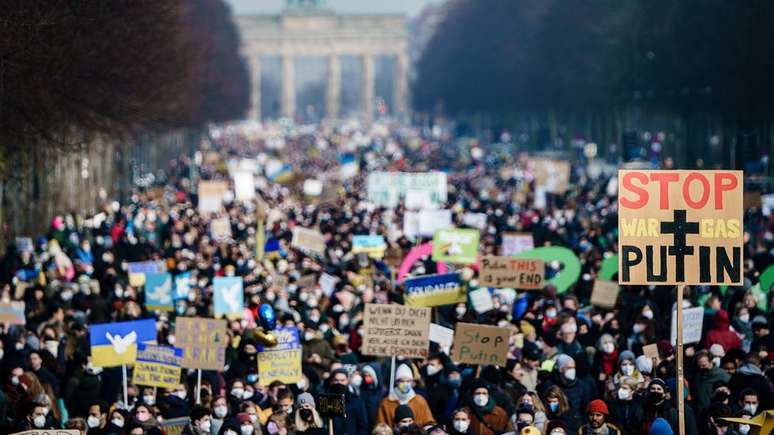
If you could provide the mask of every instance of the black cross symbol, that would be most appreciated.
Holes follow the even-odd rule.
[[[686,210],[673,210],[673,222],[661,222],[661,232],[664,234],[673,234],[673,245],[668,248],[668,254],[676,257],[676,281],[684,281],[684,256],[694,254],[694,248],[691,246],[686,246],[686,234],[699,234],[699,222],[688,222],[686,219]]]

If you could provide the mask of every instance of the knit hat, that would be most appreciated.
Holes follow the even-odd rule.
[[[564,354],[560,354],[556,359],[556,367],[560,370],[561,370],[566,367],[570,364],[575,362],[573,358],[569,356]]]
[[[671,427],[668,422],[664,419],[659,417],[655,419],[651,426],[650,435],[675,435]]]
[[[725,354],[724,347],[720,344],[716,343],[712,345],[711,346],[709,350],[709,351],[712,357],[723,357]]]
[[[296,405],[299,406],[306,404],[313,406],[311,407],[315,407],[315,401],[313,397],[310,393],[306,392],[304,392],[297,397],[296,401]]]
[[[605,402],[599,399],[596,399],[589,403],[587,410],[588,413],[599,413],[605,415],[609,415],[609,411],[607,406]]]
[[[657,342],[657,346],[659,353],[662,358],[668,358],[674,354],[674,348],[668,340],[662,340]]]
[[[528,360],[537,361],[542,359],[542,353],[536,344],[535,344],[526,340],[525,339],[524,346],[522,349],[522,354],[521,352],[523,358]]]
[[[412,410],[409,406],[405,405],[400,405],[395,409],[394,421],[399,422],[405,418],[415,418]]]
[[[653,359],[641,354],[635,361],[636,369],[641,373],[648,374],[652,372],[653,366]]]
[[[653,378],[650,383],[649,386],[649,387],[652,385],[660,385],[663,389],[667,390],[668,389],[667,385],[664,380],[663,380],[660,378]]]
[[[628,350],[627,350],[620,353],[618,362],[619,366],[623,361],[629,361],[633,363],[634,363],[636,358],[635,357],[634,353]]]
[[[407,379],[414,380],[413,372],[412,371],[407,365],[403,364],[401,364],[396,371],[395,378],[396,380]]]

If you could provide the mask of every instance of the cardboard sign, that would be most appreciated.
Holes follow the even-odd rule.
[[[490,311],[494,309],[494,305],[491,294],[487,288],[480,288],[475,290],[468,293],[471,303],[475,311],[480,314]]]
[[[451,358],[458,363],[505,366],[507,362],[511,329],[467,323],[457,323],[455,331],[455,338]]]
[[[591,304],[599,307],[611,309],[615,307],[617,301],[619,290],[619,286],[617,282],[603,280],[597,279],[594,284],[591,297]]]
[[[92,361],[95,367],[113,367],[133,363],[136,358],[138,343],[155,344],[156,340],[156,321],[151,319],[133,321],[95,324],[89,325],[89,333]]]
[[[230,239],[232,236],[231,224],[228,217],[222,217],[224,218],[213,219],[210,223],[210,231],[212,239],[216,241],[224,241]]]
[[[498,288],[542,289],[544,278],[545,266],[543,260],[527,259],[521,259],[499,256],[484,256],[481,260],[481,267],[479,277],[479,285],[487,287]]]
[[[440,207],[447,201],[447,175],[443,172],[404,173],[400,172],[376,172],[369,173],[367,184],[367,193],[368,201],[382,207],[393,208],[397,206],[399,201],[405,198],[408,191],[421,192],[426,192],[426,195],[421,193],[412,193],[428,201],[426,206]]]
[[[403,233],[408,239],[413,240],[419,237],[432,237],[436,231],[443,229],[453,228],[452,215],[451,210],[439,209],[423,209],[417,212],[405,211],[403,218]]]
[[[292,237],[291,246],[302,251],[313,253],[324,257],[326,244],[324,236],[318,231],[301,227],[294,227],[292,231]]]
[[[225,319],[200,318],[196,317],[177,317],[175,325],[175,345],[183,350],[181,367],[196,369],[221,371],[224,367],[226,358],[225,353],[228,344],[227,323]]]
[[[205,214],[219,211],[227,192],[229,192],[228,184],[224,181],[219,181],[213,180],[207,181],[203,180],[198,183],[198,209],[200,213]]]
[[[293,384],[301,381],[302,371],[302,352],[298,329],[295,327],[280,327],[271,332],[277,339],[278,343],[275,347],[269,348],[264,348],[260,345],[257,357],[258,365],[259,381],[261,385],[267,386],[274,381],[278,381],[288,384]]]
[[[320,393],[317,397],[315,403],[315,407],[321,417],[326,418],[342,417],[346,419],[346,413],[345,398],[344,394]]]
[[[145,307],[150,310],[169,311],[173,311],[172,288],[172,277],[170,273],[148,273],[145,279]]]
[[[534,248],[534,244],[533,235],[530,233],[506,233],[502,235],[501,254],[503,256],[512,256]]]
[[[381,356],[404,356],[410,358],[424,358],[428,356],[429,340],[429,327],[432,309],[423,307],[409,307],[393,304],[366,304],[364,316],[364,335],[361,350],[362,355]]]
[[[411,306],[420,306],[429,307],[461,303],[465,303],[467,299],[466,291],[461,287],[459,274],[455,273],[448,274],[426,275],[406,279],[404,282],[404,296],[405,304]]]
[[[330,275],[326,273],[322,273],[318,281],[318,283],[326,296],[330,297],[334,290],[339,280],[336,276]]]
[[[366,253],[372,258],[383,258],[387,246],[384,237],[380,235],[353,235],[352,249],[352,253],[356,254],[361,253]]]
[[[244,307],[244,300],[243,277],[215,277],[213,280],[214,306],[214,313],[215,317],[220,317],[225,316],[230,319],[242,318]]]
[[[19,432],[16,432],[10,435],[81,435],[80,430],[76,429],[37,429],[33,430]]]
[[[701,340],[704,309],[701,307],[696,307],[692,308],[683,308],[683,344],[697,343]],[[676,342],[676,324],[677,312],[676,310],[672,312],[671,333],[671,342],[674,346]]]
[[[643,346],[643,354],[648,358],[658,360],[659,358],[658,345],[654,343]]]
[[[701,285],[741,285],[743,278],[743,220],[743,180],[741,171],[695,171],[687,170],[665,171],[621,170],[619,174],[619,283],[627,285]]]
[[[133,372],[132,383],[136,385],[150,386],[162,388],[174,388],[180,384],[181,367],[180,363],[183,353],[182,349],[167,346],[147,345],[139,342],[136,361],[134,365]]]
[[[25,301],[12,301],[10,302],[4,302],[0,303],[0,323],[19,325],[26,325],[25,308]]]
[[[235,199],[242,201],[250,201],[255,198],[256,194],[254,172],[242,171],[234,173],[233,177],[234,183]]]
[[[453,343],[454,337],[454,330],[431,322],[429,330],[429,340],[438,343],[441,348],[448,354],[451,347]]]
[[[476,262],[480,235],[479,231],[470,229],[446,229],[437,231],[436,232],[433,239],[433,244],[432,257],[433,261],[437,261],[460,264],[472,264]]]
[[[570,170],[570,163],[565,161],[546,159],[533,159],[536,186],[543,188],[548,193],[562,194],[569,188]]]

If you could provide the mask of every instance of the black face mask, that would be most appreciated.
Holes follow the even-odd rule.
[[[312,421],[313,417],[313,415],[312,410],[304,408],[303,408],[299,410],[299,416],[300,416],[302,420],[307,421],[307,422]]]
[[[650,391],[648,394],[648,399],[651,404],[655,405],[659,405],[664,399],[663,393]]]

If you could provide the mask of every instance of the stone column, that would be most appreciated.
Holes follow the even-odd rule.
[[[281,116],[293,118],[295,117],[295,91],[294,68],[294,57],[287,54],[282,54],[281,104]]]
[[[335,119],[340,116],[341,80],[341,61],[337,54],[331,54],[328,59],[328,71],[326,91],[326,118]]]
[[[261,61],[259,56],[255,54],[249,56],[249,68],[251,88],[250,103],[250,107],[248,119],[253,120],[260,121],[261,117]]]
[[[393,97],[393,110],[394,114],[401,115],[408,113],[408,83],[409,61],[407,53],[402,51],[396,55],[393,84],[394,82]]]
[[[374,95],[375,91],[374,87],[375,79],[375,59],[373,54],[368,53],[362,56],[362,75],[361,108],[367,120],[371,120],[373,115],[374,107]]]

